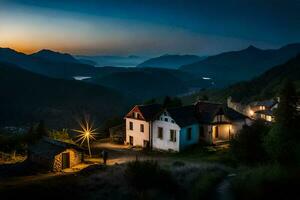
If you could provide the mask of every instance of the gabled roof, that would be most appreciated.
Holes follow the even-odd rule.
[[[36,143],[30,146],[29,147],[29,152],[31,152],[35,154],[36,155],[40,155],[41,157],[45,157],[52,158],[58,154],[66,150],[67,149],[72,149],[70,148],[80,151],[84,151],[84,149],[74,144],[64,142],[44,137],[44,138],[41,139]]]
[[[167,111],[174,120],[180,127],[184,127],[198,123],[198,120],[196,114],[195,106],[193,105],[188,105],[190,106],[186,106],[175,108],[167,109]]]
[[[131,117],[131,113],[135,111],[133,110],[138,110],[141,114],[144,120],[149,121],[153,120],[158,113],[160,113],[163,108],[163,106],[159,104],[152,104],[148,105],[137,105],[125,116],[127,117]]]
[[[199,101],[195,104],[197,116],[200,123],[211,123],[216,115],[220,114],[224,115],[229,119],[233,121],[243,120],[247,118],[249,118],[248,117],[234,110],[223,104],[209,102]]]

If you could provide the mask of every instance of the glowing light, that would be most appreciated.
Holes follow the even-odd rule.
[[[95,132],[97,129],[98,128],[93,128],[93,123],[90,123],[89,119],[88,118],[84,118],[86,119],[82,122],[83,121],[79,121],[79,124],[82,129],[83,130],[77,130],[73,129],[74,132],[81,133],[77,136],[78,138],[76,142],[80,142],[81,140],[80,146],[86,141],[87,143],[90,157],[91,157],[90,140],[95,140],[95,134],[98,134]]]
[[[254,111],[252,110],[249,111],[250,116],[253,116],[254,115]]]

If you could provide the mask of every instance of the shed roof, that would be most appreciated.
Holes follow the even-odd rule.
[[[83,151],[84,149],[74,144],[64,142],[44,137],[44,138],[41,139],[36,143],[28,147],[30,152],[40,156],[45,157],[51,158],[60,153],[66,150],[71,148],[79,151]]]
[[[195,104],[197,116],[200,123],[211,123],[216,115],[219,114],[225,115],[227,118],[233,121],[243,120],[247,118],[249,118],[248,117],[234,110],[223,104],[209,102],[199,101]]]

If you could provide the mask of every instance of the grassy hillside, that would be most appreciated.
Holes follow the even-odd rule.
[[[272,98],[272,97],[276,96],[282,84],[285,79],[289,79],[295,83],[298,91],[300,92],[300,53],[299,55],[291,59],[284,64],[276,66],[267,71],[260,76],[249,81],[240,82],[230,86],[224,89],[204,91],[191,96],[187,96],[182,99],[187,103],[195,101],[199,97],[204,95],[209,96],[210,100],[221,101],[225,101],[228,96],[232,96],[234,100],[239,101],[245,102],[249,102],[255,100]]]
[[[104,87],[77,81],[57,79],[50,78],[30,72],[8,64],[0,63],[0,114],[0,121],[1,125],[20,125],[37,121],[41,119],[45,120],[48,126],[57,127],[72,127],[75,122],[75,116],[84,112],[89,114],[96,119],[97,122],[101,122],[105,119],[123,112],[127,105],[123,97],[118,92]]]

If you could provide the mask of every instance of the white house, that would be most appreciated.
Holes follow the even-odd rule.
[[[192,104],[191,106],[187,106],[170,109],[166,109],[161,112],[152,123],[153,132],[153,143],[152,147],[153,149],[173,151],[180,151],[191,145],[199,143],[199,126],[194,107]]]
[[[151,138],[152,132],[152,127],[151,125],[154,118],[162,109],[162,106],[158,104],[153,104],[151,105],[137,105],[125,116],[126,124],[126,143],[127,143],[133,146],[147,147],[151,146],[150,142],[152,142]]]

